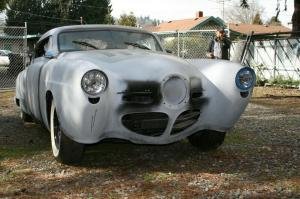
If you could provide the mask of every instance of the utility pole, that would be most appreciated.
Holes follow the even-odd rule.
[[[225,2],[229,2],[232,0],[217,0],[217,4],[218,3],[220,8],[222,11],[221,10],[222,19],[225,20]]]

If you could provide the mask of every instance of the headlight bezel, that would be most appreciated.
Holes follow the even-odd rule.
[[[108,86],[108,80],[107,75],[102,71],[97,69],[94,69],[90,70],[84,73],[84,74],[81,79],[81,87],[84,92],[90,96],[97,96],[106,91],[106,90]],[[83,84],[85,84],[84,79],[86,77],[90,74],[91,74],[91,73],[97,73],[100,74],[105,81],[104,81],[105,83],[102,89],[98,89],[98,91],[90,92],[92,91],[87,90],[85,85]],[[94,80],[96,75],[94,74],[94,78],[93,76]]]
[[[242,68],[237,72],[236,76],[235,81],[237,88],[241,90],[242,91],[248,91],[252,89],[255,85],[256,81],[256,76],[255,72],[252,68],[248,67],[244,67]],[[248,73],[247,75],[252,75],[251,76],[251,81],[248,82],[250,83],[244,84],[242,83],[241,80],[242,77],[240,77],[244,74],[245,76],[246,74],[244,73]]]

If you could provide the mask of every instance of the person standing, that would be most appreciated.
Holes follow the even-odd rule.
[[[229,50],[231,45],[231,41],[230,40],[227,36],[225,32],[224,28],[221,28],[216,31],[216,35],[209,45],[208,52],[207,56],[212,59],[220,59],[229,60]]]

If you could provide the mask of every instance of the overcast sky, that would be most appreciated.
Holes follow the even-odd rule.
[[[115,17],[119,17],[121,14],[133,12],[137,16],[150,16],[151,18],[155,18],[166,21],[171,20],[189,18],[193,18],[196,12],[200,10],[203,11],[205,16],[222,16],[222,4],[219,4],[220,0],[155,0],[111,0],[113,10],[112,15]],[[277,0],[256,0],[265,9],[263,15],[264,20],[268,19],[275,15],[276,13]],[[284,25],[287,25],[291,20],[294,8],[293,9],[293,4],[294,0],[287,0],[288,8],[286,12],[281,12],[279,17],[280,21],[282,21]],[[233,5],[235,1],[240,1],[238,0],[225,0],[225,9],[227,5],[228,6]],[[281,9],[284,10],[284,0],[280,0],[281,4]],[[251,2],[253,1],[249,0]]]

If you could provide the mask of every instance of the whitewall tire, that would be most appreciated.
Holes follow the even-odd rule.
[[[59,119],[57,115],[56,108],[54,102],[52,102],[50,116],[50,125],[51,141],[52,151],[55,158],[59,161],[66,164],[78,163],[81,159],[84,151],[84,144],[81,144],[74,141],[69,138],[65,135],[60,127],[60,124]]]

